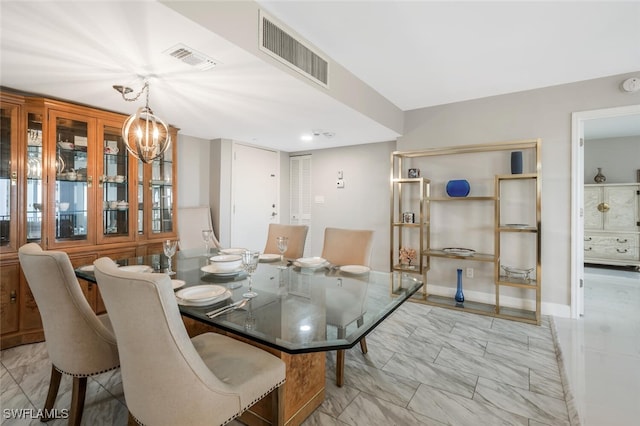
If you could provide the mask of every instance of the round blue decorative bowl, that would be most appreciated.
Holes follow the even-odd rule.
[[[446,189],[446,193],[451,197],[465,197],[469,194],[470,190],[470,186],[468,180],[451,180],[447,182]]]

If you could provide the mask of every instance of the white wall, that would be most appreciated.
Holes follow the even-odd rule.
[[[310,252],[304,255],[321,255],[325,228],[332,227],[375,230],[371,261],[371,268],[381,270],[389,270],[389,217],[390,211],[389,194],[390,158],[395,148],[395,141],[294,153],[298,155],[308,153],[312,154],[311,198],[312,196],[311,223],[308,236],[311,240]],[[337,174],[339,170],[343,171],[345,187],[340,189],[336,187]],[[324,202],[317,202],[318,197],[322,198]]]
[[[179,134],[177,143],[178,157],[177,161],[178,179],[178,207],[193,207],[205,205],[209,205],[209,173],[210,141],[194,137]]]
[[[636,182],[637,176],[637,170],[640,170],[640,136],[632,137],[597,139],[590,139],[585,141],[584,169],[584,180],[585,184],[590,184],[595,183],[593,179],[597,172],[598,167],[602,168],[602,173],[606,178],[606,183],[625,183]]]
[[[398,150],[418,150],[430,147],[464,145],[542,137],[542,282],[543,312],[569,315],[570,291],[571,167],[571,113],[640,103],[640,93],[628,93],[620,91],[620,82],[636,73],[621,75],[528,91],[409,111],[405,114],[405,132],[398,142]]]

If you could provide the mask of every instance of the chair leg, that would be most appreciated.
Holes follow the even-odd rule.
[[[336,384],[338,387],[342,387],[344,380],[344,376],[345,354],[345,350],[337,350],[336,357]]]
[[[360,341],[360,345],[362,353],[365,354],[368,352],[365,336]],[[357,319],[357,326],[360,327],[364,324],[364,322],[363,317],[361,317]]]
[[[272,425],[284,426],[285,422],[284,415],[284,383],[270,393],[272,393]]]
[[[56,400],[60,385],[62,376],[62,373],[53,366],[52,367],[50,382],[49,388],[44,408],[44,413],[40,420],[42,422],[46,422],[52,419],[51,417],[48,417],[48,413],[50,413],[54,406]]]
[[[359,343],[360,343],[361,350],[363,354],[367,354],[368,350],[367,346],[366,339],[364,336],[360,341]]]
[[[87,377],[73,377],[72,397],[71,406],[69,416],[69,425],[79,426],[81,422],[83,411],[86,391],[87,383]]]

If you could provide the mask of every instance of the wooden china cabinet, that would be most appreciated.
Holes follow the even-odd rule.
[[[0,201],[0,220],[0,344],[2,349],[44,339],[39,311],[19,266],[18,247],[32,241],[46,250],[61,250],[68,253],[74,266],[90,264],[100,256],[119,258],[162,253],[162,240],[176,237],[177,194],[176,153],[177,128],[171,128],[172,144],[162,157],[146,165],[128,153],[120,133],[126,116],[89,107],[46,98],[0,91],[1,116],[0,137]],[[83,291],[96,313],[105,311],[96,285],[81,280]]]

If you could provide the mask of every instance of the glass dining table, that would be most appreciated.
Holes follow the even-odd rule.
[[[212,318],[206,314],[241,300],[248,289],[248,274],[240,269],[228,272],[211,273],[210,258],[218,253],[214,248],[206,254],[202,248],[178,251],[172,260],[173,278],[184,282],[184,286],[176,289],[176,295],[191,287],[212,285],[224,288],[224,297],[216,299],[211,304],[195,303],[175,297],[190,335],[212,330],[224,333],[263,348],[282,358],[287,365],[287,385],[292,391],[285,410],[286,424],[298,424],[324,400],[325,352],[337,350],[344,360],[344,350],[349,350],[422,287],[420,276],[401,272],[380,272],[362,268],[327,266],[308,268],[298,266],[297,262],[287,261],[261,262],[252,276],[254,290],[258,295],[236,309]],[[122,266],[148,265],[157,273],[165,273],[169,260],[163,255],[157,254],[126,259],[113,259]],[[92,268],[79,267],[75,272],[79,278],[96,283]],[[337,383],[342,386],[342,366],[336,365],[338,372]],[[301,392],[300,385],[306,385],[306,392]]]

